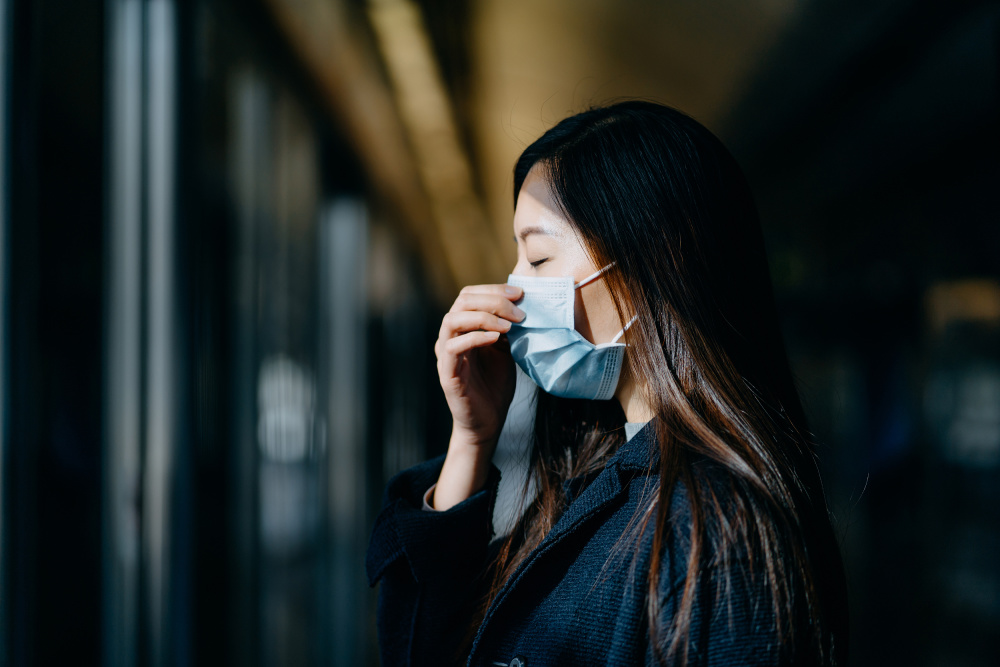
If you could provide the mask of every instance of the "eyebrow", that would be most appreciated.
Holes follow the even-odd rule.
[[[526,239],[529,235],[536,234],[550,236],[557,236],[554,232],[544,227],[538,226],[527,226],[522,229],[519,235],[522,240]],[[516,244],[517,239],[517,235],[511,238],[513,238]]]

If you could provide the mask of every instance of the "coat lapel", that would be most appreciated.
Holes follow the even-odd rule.
[[[651,462],[658,462],[659,454],[658,449],[652,445],[652,421],[610,457],[604,468],[578,498],[571,499],[586,480],[585,476],[568,480],[564,486],[570,494],[571,502],[563,514],[538,547],[518,567],[501,590],[487,611],[473,643],[470,655],[470,665],[475,657],[485,630],[498,610],[534,567],[564,539],[616,500],[627,488],[627,481],[638,471],[648,469]]]

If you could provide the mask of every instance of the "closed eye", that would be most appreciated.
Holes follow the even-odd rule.
[[[532,267],[536,267],[547,261],[548,261],[549,258],[543,258],[533,262],[529,262],[529,263]]]

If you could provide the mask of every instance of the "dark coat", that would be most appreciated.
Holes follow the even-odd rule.
[[[646,627],[645,598],[652,545],[652,529],[640,539],[635,570],[630,570],[630,557],[602,572],[608,557],[646,493],[654,492],[658,478],[647,474],[650,459],[659,460],[649,424],[611,456],[604,469],[589,481],[580,477],[565,483],[571,502],[539,547],[522,563],[489,608],[472,645],[467,664],[479,666],[606,665],[654,665]],[[436,481],[443,463],[443,455],[399,473],[388,484],[367,552],[367,574],[372,587],[381,579],[377,622],[383,666],[457,664],[454,651],[470,622],[472,606],[485,590],[484,572],[499,540],[492,542],[492,513],[501,472],[493,465],[485,488],[445,512],[423,511],[422,494]],[[691,665],[769,665],[778,663],[774,618],[766,588],[751,588],[743,576],[731,576],[729,586],[717,585],[718,578],[706,567],[693,615]],[[683,484],[677,484],[671,506],[673,529],[664,549],[660,581],[663,618],[672,618],[680,601],[689,552],[690,508]],[[739,557],[730,565],[737,570],[745,560]]]

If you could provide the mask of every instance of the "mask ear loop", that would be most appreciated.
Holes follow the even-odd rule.
[[[625,332],[637,319],[638,315],[635,315],[623,328],[615,337],[611,342],[611,345],[615,343],[623,336]]]
[[[574,289],[577,289],[595,280],[603,273],[608,269],[616,263],[612,262],[607,265],[591,275],[577,283],[574,284]]]

